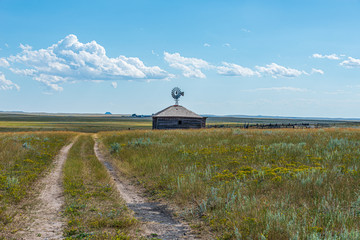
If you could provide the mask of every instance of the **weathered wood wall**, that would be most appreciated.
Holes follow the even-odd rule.
[[[204,128],[206,125],[206,118],[190,118],[170,117],[153,117],[153,129],[183,129],[200,128]]]

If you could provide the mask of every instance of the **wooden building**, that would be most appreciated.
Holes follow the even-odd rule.
[[[152,116],[153,122],[153,129],[183,129],[200,128],[204,128],[206,125],[206,117],[202,117],[180,105],[173,105],[159,112]]]

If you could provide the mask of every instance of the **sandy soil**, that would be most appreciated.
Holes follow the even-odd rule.
[[[142,190],[136,187],[115,171],[112,165],[101,152],[99,146],[99,142],[95,140],[94,150],[97,157],[105,166],[114,180],[117,188],[121,196],[125,201],[129,208],[133,210],[136,218],[137,218],[144,223],[144,228],[145,236],[150,238],[155,237],[166,240],[169,239],[198,239],[200,238],[190,233],[190,229],[188,225],[176,219],[172,215],[172,213],[165,204],[149,201],[144,195]]]
[[[62,172],[63,166],[67,158],[68,153],[75,141],[74,141],[61,149],[59,155],[55,158],[54,167],[51,172],[40,181],[39,186],[43,186],[43,187],[38,197],[35,201],[35,206],[24,216],[23,220],[24,224],[22,228],[24,230],[17,232],[17,239],[62,239],[64,221],[61,215],[61,210],[64,200],[62,182]]]

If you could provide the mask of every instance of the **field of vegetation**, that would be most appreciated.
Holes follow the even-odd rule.
[[[38,178],[42,177],[46,171],[51,165],[55,157],[61,148],[68,143],[73,134],[69,133],[48,133],[4,133],[0,134],[0,238],[2,234],[18,213],[18,204],[30,194],[34,189],[34,184]]]
[[[98,136],[111,156],[112,163],[128,177],[141,183],[153,199],[162,199],[177,207],[179,214],[190,222],[192,228],[201,232],[210,232],[218,239],[360,239],[360,129],[351,128],[301,129],[285,129],[265,130],[232,128],[226,129],[181,130],[161,131],[141,130],[100,132]],[[138,238],[141,223],[133,217],[119,196],[105,167],[97,159],[93,151],[94,141],[90,134],[81,134],[71,149],[63,170],[63,178],[65,201],[63,208],[63,216],[66,221],[64,232],[65,238],[118,239]],[[19,132],[19,133],[0,133],[0,239],[18,230],[14,223],[21,212],[22,202],[36,195],[36,182],[51,168],[53,161],[61,148],[69,143],[76,134],[72,132]],[[93,123],[94,128],[90,132],[112,129],[112,121],[87,120],[86,124],[79,118],[62,124],[52,120],[35,122],[10,121],[8,126],[20,130],[28,127],[34,131],[39,128],[32,129],[36,124],[43,130],[52,124],[59,130],[73,124],[79,132]],[[144,119],[138,122],[118,123],[124,128],[128,126],[132,129],[149,123]]]
[[[164,198],[178,206],[186,218],[192,222],[192,227],[199,230],[210,229],[220,239],[360,239],[360,130],[354,129],[331,129],[252,130],[230,129],[153,131],[109,132],[99,134],[104,144],[112,154],[114,163],[130,177],[136,177],[154,198]]]
[[[132,118],[115,115],[87,115],[83,114],[73,115],[47,114],[27,114],[23,113],[13,114],[0,113],[0,132],[31,131],[68,131],[94,133],[101,131],[113,131],[133,129],[151,129],[152,122],[150,118]]]
[[[49,114],[5,113],[0,113],[0,132],[35,131],[68,131],[92,133],[96,133],[102,131],[115,131],[140,129],[144,130],[152,128],[152,121],[151,117],[146,117],[142,118],[138,117],[134,118],[128,116],[118,115],[103,115],[99,114],[93,115],[80,114],[74,115]],[[355,127],[360,127],[360,121],[330,120],[322,120],[300,119],[263,118],[217,117],[209,117],[207,120],[207,126],[210,127],[240,128],[246,125],[265,124],[306,124],[324,126]]]

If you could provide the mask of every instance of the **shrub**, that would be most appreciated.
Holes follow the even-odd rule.
[[[111,154],[118,153],[121,149],[121,147],[119,143],[112,143],[110,146],[110,152]]]
[[[146,140],[143,138],[135,138],[137,139],[132,139],[132,141],[130,141],[129,140],[128,145],[134,147],[147,146],[151,144],[152,143],[150,139],[151,138],[147,138]]]

